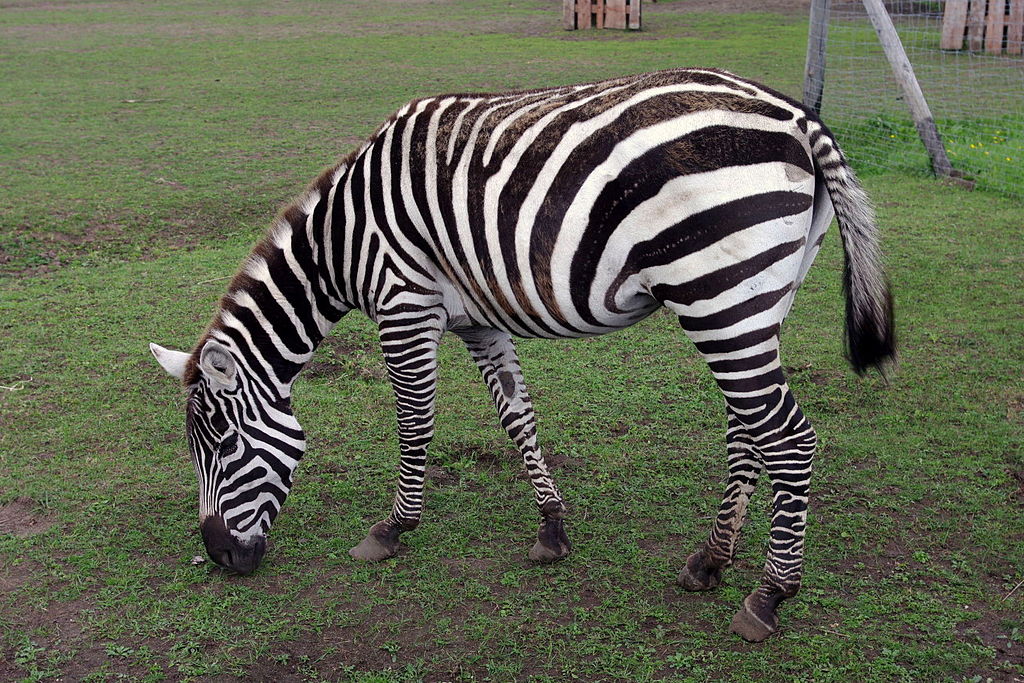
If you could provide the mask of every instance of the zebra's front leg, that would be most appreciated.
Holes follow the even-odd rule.
[[[564,527],[565,506],[537,446],[535,414],[524,380],[520,364],[510,335],[502,331],[482,328],[455,331],[463,340],[478,366],[494,400],[501,425],[522,454],[526,470],[534,490],[535,499],[541,518],[537,541],[528,553],[529,559],[538,562],[551,562],[566,557],[572,548]]]
[[[400,319],[380,322],[381,342],[388,373],[395,393],[400,453],[399,483],[392,510],[387,518],[373,525],[365,539],[348,552],[353,558],[368,561],[380,561],[393,556],[397,552],[399,535],[417,527],[422,516],[424,483],[427,450],[434,432],[434,405],[437,375],[437,348],[443,331],[440,326],[410,328]]]
[[[720,584],[723,569],[732,564],[740,532],[745,522],[748,504],[762,469],[762,463],[750,437],[736,415],[729,409],[726,439],[727,443],[729,473],[724,496],[708,540],[702,548],[689,556],[676,581],[685,589],[691,591],[701,591],[713,589]]]

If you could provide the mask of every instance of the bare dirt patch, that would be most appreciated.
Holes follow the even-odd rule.
[[[338,376],[344,374],[343,369],[338,365],[331,363],[318,360],[312,360],[303,368],[303,376],[307,379],[327,378]]]
[[[1006,412],[1006,417],[1008,421],[1014,424],[1024,424],[1024,395],[1011,396],[1007,401]]]
[[[426,479],[433,487],[438,488],[448,487],[456,485],[460,479],[458,474],[442,467],[431,465],[426,468]]]
[[[630,429],[628,425],[621,421],[619,421],[609,427],[609,436],[616,438],[624,436],[628,433]]]
[[[825,373],[813,369],[810,363],[801,366],[784,366],[783,369],[787,377],[793,380],[797,378],[808,380],[818,386],[826,386],[837,378],[831,377]]]
[[[972,611],[981,615],[976,619],[961,625],[958,631],[964,639],[975,640],[994,650],[993,669],[1002,669],[1002,671],[990,670],[970,672],[964,680],[970,680],[971,673],[979,675],[982,680],[993,677],[1024,666],[1024,635],[1020,629],[1021,620],[1020,613],[1009,608],[994,610],[984,604],[972,606]],[[998,679],[994,680],[1020,680],[1020,678]]]
[[[426,480],[434,488],[439,488],[463,486],[470,491],[484,491],[479,479],[480,475],[496,475],[509,464],[518,465],[521,461],[516,453],[509,449],[496,451],[473,445],[457,443],[439,444],[435,452],[437,463],[426,467]]]
[[[35,574],[40,571],[40,567],[37,563],[30,561],[23,561],[18,563],[10,562],[5,562],[3,567],[0,571],[0,594],[5,594],[15,590],[28,583]]]
[[[562,469],[560,468],[571,469],[577,469],[577,462],[572,458],[563,454],[555,452],[544,452],[543,455],[545,462],[549,470]]]
[[[103,667],[109,659],[101,646],[90,642],[83,632],[88,621],[88,615],[96,606],[90,599],[82,598],[68,602],[54,602],[45,608],[35,608],[25,609],[13,624],[16,631],[22,633],[33,633],[30,643],[44,651],[64,650],[75,652],[61,672],[63,680],[82,680],[90,673]],[[21,664],[22,670],[14,663],[14,652],[0,648],[0,680],[30,680],[26,676],[32,668],[42,664],[41,660]],[[133,680],[141,678],[145,671],[133,670],[128,677]]]
[[[493,471],[499,467],[502,461],[508,459],[504,454],[496,453],[489,449],[484,449],[473,445],[457,444],[451,444],[445,449],[455,460],[467,460],[475,462],[477,470]]]
[[[0,508],[0,533],[10,534],[20,538],[31,536],[45,531],[54,525],[54,520],[48,516],[39,512],[37,504],[31,498],[21,497],[10,502]]]
[[[337,356],[344,356],[365,354],[372,353],[380,353],[375,345],[371,344],[363,344],[355,342],[341,335],[331,335],[324,339],[323,346],[327,347]]]

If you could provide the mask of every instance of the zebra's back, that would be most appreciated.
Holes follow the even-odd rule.
[[[798,104],[727,73],[701,69],[680,69],[577,86],[493,95],[449,95],[413,101],[383,126],[365,152],[369,173],[383,179],[380,223],[388,222],[412,253],[427,260],[450,286],[469,323],[499,328],[521,336],[585,336],[610,331],[636,322],[659,306],[643,271],[679,262],[696,279],[717,262],[693,256],[717,244],[718,255],[740,247],[730,236],[773,219],[805,212],[812,203],[814,170],[806,140],[807,114]]]

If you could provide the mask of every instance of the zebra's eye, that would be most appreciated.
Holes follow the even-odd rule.
[[[233,454],[236,448],[238,439],[238,433],[231,433],[222,440],[219,447],[219,454],[221,457]]]
[[[228,428],[228,423],[221,411],[215,411],[211,416],[211,424],[214,430],[218,433],[224,433]]]

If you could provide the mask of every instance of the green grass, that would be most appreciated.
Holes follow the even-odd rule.
[[[649,10],[645,34],[570,35],[540,28],[551,4],[491,2],[448,4],[463,22],[439,22],[432,6],[355,3],[326,11],[318,4],[289,5],[287,13],[248,11],[249,5],[108,5],[58,12],[7,7],[0,17],[3,182],[0,245],[8,260],[0,293],[0,505],[29,497],[40,532],[22,536],[0,532],[0,679],[135,679],[526,680],[1011,680],[1024,675],[1024,588],[1011,592],[1024,575],[1022,286],[1021,203],[982,192],[966,193],[911,174],[871,175],[865,182],[878,207],[897,304],[902,363],[890,382],[853,377],[842,358],[839,239],[829,236],[784,331],[783,353],[793,389],[821,438],[814,484],[804,590],[782,608],[783,631],[761,645],[747,645],[728,633],[729,618],[758,579],[767,540],[766,495],[758,493],[738,561],[715,593],[686,595],[672,583],[682,560],[706,535],[725,477],[721,396],[671,317],[661,314],[619,334],[586,341],[524,341],[518,346],[540,419],[540,437],[571,511],[572,557],[554,566],[533,567],[525,559],[538,522],[517,454],[497,425],[487,394],[458,340],[445,339],[426,517],[396,559],[373,567],[351,562],[346,553],[389,508],[398,464],[391,391],[383,377],[372,324],[355,313],[341,322],[295,390],[295,408],[311,442],[261,570],[243,579],[189,563],[203,549],[196,527],[195,482],[183,435],[182,394],[148,356],[147,341],[185,349],[194,343],[230,275],[278,206],[409,97],[432,92],[551,84],[689,63],[722,65],[796,91],[805,28],[792,18],[744,14],[734,19]]]
[[[708,49],[716,54],[715,64],[796,91],[800,69],[777,70],[781,58],[797,63],[805,28],[793,17],[721,17],[651,13],[649,32],[579,35],[562,31],[550,4],[536,1],[448,2],[440,8],[406,11],[407,4],[362,1],[327,9],[319,3],[297,3],[285,11],[252,9],[252,3],[138,5],[123,3],[58,12],[12,8],[0,15],[0,94],[5,120],[18,124],[0,126],[0,164],[8,168],[0,201],[5,227],[0,238],[0,267],[16,271],[95,251],[124,258],[155,252],[152,245],[192,245],[206,238],[257,233],[283,200],[300,190],[319,170],[359,145],[387,116],[411,98],[435,93],[497,90],[569,83],[675,66],[705,63]],[[774,33],[771,42],[742,40],[754,27]]]
[[[977,190],[1014,195],[1024,192],[1024,131],[1016,128],[1017,122],[1009,117],[983,119],[941,119],[937,121],[949,160],[953,167],[974,182]],[[899,171],[909,174],[925,176],[930,174],[930,161],[912,122],[908,117],[894,114],[880,114],[867,119],[839,119],[836,124],[848,149],[851,162],[862,175]]]
[[[1021,57],[939,50],[941,20],[934,15],[928,20],[915,16],[898,23],[902,39],[953,167],[975,182],[978,189],[1019,199],[1024,198],[1024,91],[1021,87]],[[826,81],[823,103],[823,116],[847,148],[857,170],[867,173],[899,171],[924,175],[932,173],[929,159],[881,46],[864,12],[852,10],[858,19],[830,23]]]

